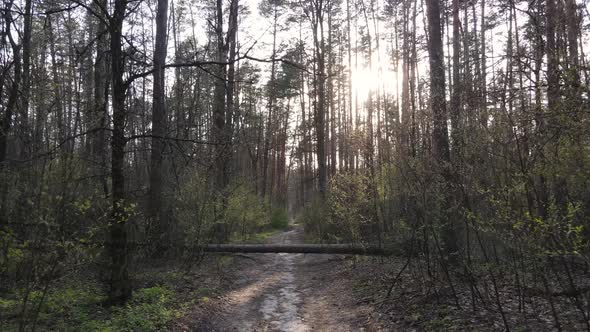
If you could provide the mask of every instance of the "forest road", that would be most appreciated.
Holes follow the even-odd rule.
[[[270,254],[249,254],[250,262],[239,271],[238,287],[227,295],[224,307],[216,316],[211,318],[209,330],[218,331],[287,331],[291,332],[308,331],[363,331],[357,325],[363,309],[357,306],[352,294],[349,280],[342,279],[342,269],[336,269],[344,263],[345,257],[340,255],[289,254],[285,253]],[[290,230],[277,234],[269,239],[269,243],[282,244],[303,244],[303,227],[295,225]]]

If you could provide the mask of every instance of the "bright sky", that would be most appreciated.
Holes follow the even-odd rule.
[[[358,67],[353,53],[352,68],[353,99],[358,95],[360,100],[367,96],[371,90],[375,91],[380,88],[387,92],[394,94],[402,89],[398,87],[401,77],[401,60],[398,69],[394,68],[389,53],[394,45],[391,41],[392,32],[388,22],[378,21],[377,26],[381,38],[379,54],[375,48],[375,29],[369,12],[369,30],[373,39],[373,67],[369,68],[364,54],[358,54]],[[241,0],[240,4],[248,8],[249,14],[241,17],[238,35],[241,51],[252,48],[249,54],[256,57],[267,59],[271,57],[273,24],[271,17],[267,18],[260,15],[258,7],[261,0]],[[508,14],[506,10],[499,19],[501,23],[496,25],[493,29],[489,29],[487,34],[489,79],[493,79],[493,72],[506,69],[505,59],[491,57],[505,54],[508,26]],[[206,42],[204,8],[203,2],[196,0],[176,0],[179,4],[184,1],[193,4],[186,7],[184,21],[189,22],[192,16],[194,23],[194,27],[185,27],[181,34],[182,39],[194,34],[198,43],[202,45]],[[280,19],[280,27],[277,36],[277,43],[280,56],[287,46],[299,38],[299,25],[292,22],[287,28],[285,23],[286,13]],[[418,48],[419,58],[418,71],[420,77],[427,77],[428,67],[428,60],[426,51]],[[520,8],[517,15],[517,19],[521,35],[525,34],[523,26],[528,20],[523,12],[528,4],[523,2],[518,4]],[[365,22],[362,12],[356,21],[352,19],[352,47],[357,43],[355,30],[364,28]],[[420,36],[424,34],[423,15],[419,1],[416,32],[420,43],[426,42]],[[310,42],[312,40],[309,22],[303,22],[302,38],[309,43],[308,49],[311,54],[313,47]],[[266,81],[270,76],[268,64],[258,63],[260,67],[268,69],[262,72],[262,82]],[[452,56],[452,48],[445,45],[445,60],[447,67]],[[486,11],[486,17],[490,18],[493,14],[497,14],[499,8],[487,6]],[[376,13],[381,13],[383,8],[384,0],[374,0]],[[585,34],[583,46],[586,51],[590,49],[589,36]],[[479,1],[475,9],[478,16],[477,29],[480,29],[480,10]],[[170,41],[169,61],[172,61],[174,52]],[[583,1],[587,14],[589,5],[586,0],[578,0]],[[342,28],[346,30],[346,21],[341,22]],[[342,10],[346,9],[346,2],[342,1]],[[365,6],[369,6],[371,0],[365,0]],[[446,26],[442,34],[450,33]],[[445,43],[447,36],[443,35]],[[472,22],[469,27],[473,29]]]

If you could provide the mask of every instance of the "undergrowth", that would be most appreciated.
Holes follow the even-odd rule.
[[[142,288],[135,290],[133,299],[123,307],[108,307],[103,305],[106,299],[106,293],[95,283],[90,283],[86,282],[61,287],[57,286],[44,296],[41,291],[34,291],[29,294],[29,301],[41,304],[38,311],[35,327],[28,321],[27,329],[62,331],[158,331],[167,329],[174,319],[181,317],[190,304],[180,300],[179,294],[167,286],[157,286]],[[0,331],[19,331],[19,323],[16,318],[22,307],[21,302],[16,300],[22,297],[22,289],[0,299],[0,310],[3,314],[0,318]],[[211,293],[210,291],[198,290],[202,298]]]

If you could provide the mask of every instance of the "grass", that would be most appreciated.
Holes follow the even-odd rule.
[[[47,293],[37,316],[36,329],[42,331],[98,331],[102,332],[119,331],[125,332],[169,330],[175,320],[181,317],[195,304],[208,302],[210,297],[216,296],[219,290],[211,288],[198,288],[191,291],[189,295],[180,293],[169,286],[161,285],[136,289],[131,300],[126,305],[119,307],[106,307],[102,305],[106,299],[106,295],[103,289],[95,282],[78,280],[64,285],[59,285]],[[3,294],[0,298],[0,331],[15,331],[19,330],[17,315],[20,311],[22,292],[17,291],[11,294]],[[35,291],[30,294],[31,308],[36,308],[42,296],[41,292]],[[27,329],[32,329],[33,316],[29,316],[33,310],[29,309],[27,317]]]
[[[279,232],[279,230],[273,229],[271,230],[267,230],[256,233],[251,236],[246,240],[244,241],[245,243],[258,244],[266,243],[270,237],[274,235]]]

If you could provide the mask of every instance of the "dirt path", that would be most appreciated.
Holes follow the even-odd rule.
[[[211,319],[209,328],[215,331],[360,331],[362,321],[369,309],[358,305],[353,296],[349,279],[344,274],[347,269],[341,269],[345,259],[343,256],[327,255],[282,254],[252,254],[248,264],[242,267],[238,274],[237,287],[225,297],[225,304],[218,314]],[[270,243],[296,244],[303,243],[303,229],[296,226],[291,230],[283,232],[272,237]]]

